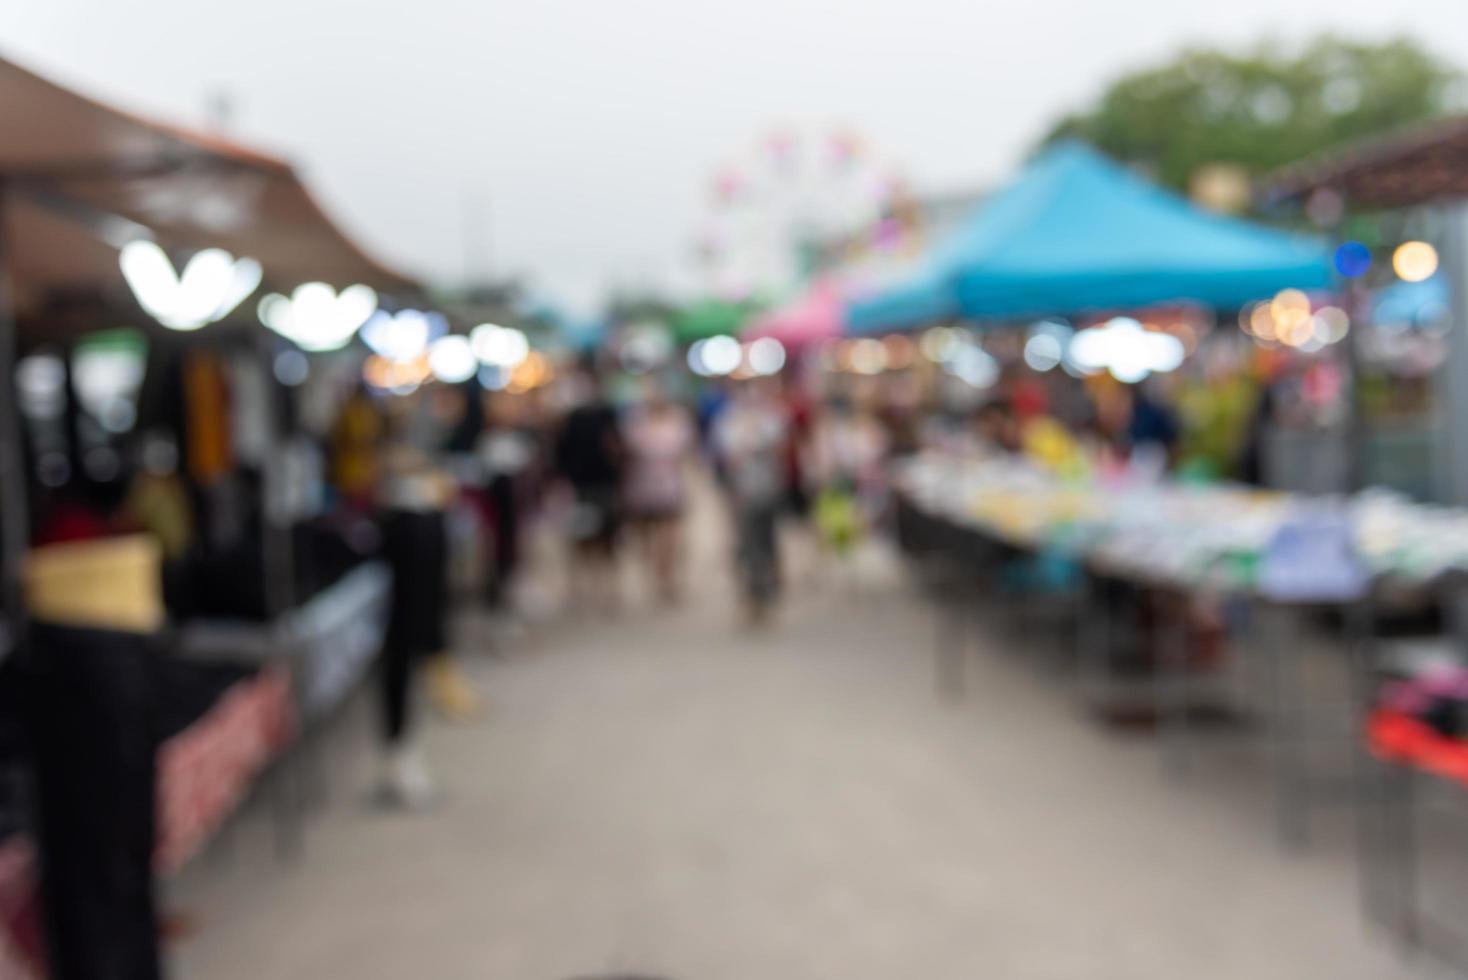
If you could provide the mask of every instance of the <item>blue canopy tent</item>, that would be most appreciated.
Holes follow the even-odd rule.
[[[1060,143],[1027,167],[1014,182],[979,206],[963,226],[934,250],[920,272],[908,282],[853,304],[848,312],[851,329],[859,334],[910,328],[946,318],[1008,318],[1138,307],[1185,300],[1222,308],[1237,307],[1286,287],[1321,288],[1330,284],[1329,254],[1325,243],[1200,210],[1181,197],[1150,184],[1081,143]]]
[[[1372,300],[1372,319],[1377,325],[1416,326],[1434,323],[1447,318],[1452,298],[1446,276],[1439,274],[1418,282],[1398,281],[1377,291]]]
[[[527,322],[543,329],[552,337],[572,350],[582,353],[596,349],[602,342],[607,331],[607,325],[599,319],[577,316],[556,305],[544,297],[532,297],[524,302],[519,312]]]

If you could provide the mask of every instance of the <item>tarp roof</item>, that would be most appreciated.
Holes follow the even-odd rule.
[[[1447,275],[1437,274],[1427,279],[1416,282],[1396,281],[1375,292],[1371,301],[1372,322],[1377,325],[1416,325],[1429,324],[1443,318],[1450,308],[1452,297]]]
[[[1263,198],[1268,204],[1301,197],[1322,188],[1338,191],[1354,206],[1392,208],[1468,197],[1468,115],[1426,123],[1386,136],[1363,141],[1275,172],[1264,183]]]
[[[952,236],[936,247],[921,270],[911,281],[853,305],[848,312],[851,328],[857,332],[907,328],[950,317],[1000,318],[1132,308],[1176,301],[1192,301],[1223,308],[1238,306],[1286,287],[1317,288],[1329,284],[1328,254],[1324,243],[1201,210],[1180,197],[1144,181],[1083,144],[1059,144],[1029,165],[1010,185],[987,199]]]
[[[839,284],[832,278],[827,277],[816,281],[789,303],[760,315],[749,321],[743,329],[742,336],[747,339],[771,336],[787,347],[798,347],[814,342],[839,336],[843,333],[845,314],[843,295]]]
[[[690,343],[718,335],[735,335],[760,309],[754,302],[738,302],[707,298],[693,303],[674,314],[670,323],[675,339],[680,343]]]
[[[116,250],[126,239],[150,234],[167,249],[190,250],[213,246],[261,261],[268,285],[287,289],[307,280],[323,280],[339,287],[361,281],[385,293],[418,294],[419,284],[371,258],[324,213],[294,169],[282,160],[214,136],[150,121],[65,88],[0,58],[0,176],[11,190],[0,249],[11,268],[19,314],[23,321],[64,308],[67,316],[101,315],[135,310],[117,268]]]

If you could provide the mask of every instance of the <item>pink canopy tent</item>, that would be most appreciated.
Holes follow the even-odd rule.
[[[794,349],[822,340],[841,336],[844,332],[845,312],[842,291],[834,280],[828,278],[817,281],[795,300],[752,320],[742,334],[745,339],[771,337],[778,340],[787,348]]]

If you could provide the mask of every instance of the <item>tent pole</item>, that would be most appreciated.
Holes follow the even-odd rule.
[[[262,468],[262,505],[263,557],[262,566],[266,579],[264,585],[269,617],[273,622],[290,610],[295,598],[293,537],[285,484],[288,478],[282,455],[284,448],[284,422],[277,398],[279,393],[272,381],[272,345],[264,330],[255,330],[252,339],[253,353],[266,377],[268,396],[265,408],[267,413],[268,450]]]
[[[1437,379],[1438,414],[1441,500],[1455,506],[1468,506],[1468,202],[1458,202],[1444,209],[1441,248],[1442,266],[1449,288],[1449,316],[1448,353]]]
[[[1345,286],[1345,303],[1350,323],[1357,326],[1346,339],[1344,353],[1349,380],[1344,447],[1344,486],[1337,489],[1351,495],[1365,488],[1368,481],[1368,451],[1370,436],[1367,406],[1361,392],[1365,363],[1362,350],[1365,332],[1362,328],[1369,320],[1370,298],[1357,279],[1348,279]]]
[[[29,540],[28,481],[22,449],[22,430],[14,381],[17,349],[17,325],[10,271],[9,242],[4,231],[12,190],[5,178],[0,178],[0,394],[0,462],[0,537],[3,541],[3,551],[0,555],[0,587],[3,591],[3,605],[12,630],[11,640],[17,650],[21,649],[26,631],[22,584],[22,564]],[[0,649],[0,659],[4,658],[6,650]]]

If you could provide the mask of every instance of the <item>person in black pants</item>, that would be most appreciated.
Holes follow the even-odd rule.
[[[604,611],[615,611],[620,604],[616,562],[622,513],[621,496],[625,452],[617,412],[607,397],[594,363],[588,361],[578,378],[581,400],[567,415],[556,440],[554,456],[556,474],[570,486],[574,497],[569,530],[573,545],[570,576],[572,608],[597,605]]]
[[[384,550],[395,577],[385,649],[384,732],[390,745],[402,742],[409,726],[409,691],[414,662],[442,650],[446,644],[445,615],[446,597],[445,568],[447,559],[443,513],[435,511],[420,512],[397,510],[387,513],[384,524]]]
[[[383,550],[394,576],[382,674],[382,723],[386,750],[379,792],[384,802],[414,808],[430,803],[434,794],[433,784],[413,733],[412,698],[421,663],[447,649],[447,548],[444,511],[422,500],[419,506],[411,506],[410,495],[402,494],[391,503],[383,518]]]

